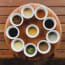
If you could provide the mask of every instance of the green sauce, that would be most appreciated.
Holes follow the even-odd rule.
[[[31,45],[30,45],[26,48],[26,52],[29,54],[33,54],[35,51],[35,47]]]

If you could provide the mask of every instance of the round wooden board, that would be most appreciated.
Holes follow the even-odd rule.
[[[24,23],[19,27],[18,27],[20,31],[19,39],[20,38],[22,38],[24,41],[26,45],[28,43],[31,42],[37,45],[37,43],[41,40],[46,40],[46,33],[49,31],[47,31],[43,28],[42,23],[43,21],[38,20],[34,17],[31,19],[24,19]],[[11,26],[10,19],[9,18],[11,17],[8,17],[5,27],[4,35],[6,43],[8,47],[12,52],[14,54],[19,58],[27,60],[38,60],[42,59],[47,58],[50,56],[51,56],[52,52],[53,54],[56,48],[60,43],[60,39],[59,42],[53,45],[51,44],[52,47],[50,52],[48,54],[42,55],[39,53],[34,57],[33,58],[29,58],[25,56],[23,52],[17,53],[11,50],[11,41],[13,40],[8,39],[5,33],[8,26]],[[59,33],[61,38],[61,31],[62,33],[60,21],[59,20],[55,13],[50,9],[43,5],[34,3],[32,3],[28,4],[31,5],[34,9],[34,11],[37,7],[42,6],[46,7],[48,11],[48,17],[52,17],[56,19],[56,23],[57,23],[55,30],[57,30]],[[29,24],[35,24],[39,27],[40,31],[40,33],[38,37],[32,39],[27,36],[25,32],[26,28]],[[25,5],[23,5],[19,7],[12,12],[13,13],[20,13],[21,15],[21,8]]]

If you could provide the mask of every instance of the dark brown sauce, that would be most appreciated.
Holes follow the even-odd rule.
[[[13,20],[14,24],[20,24],[21,22],[21,17],[17,15],[13,17]]]

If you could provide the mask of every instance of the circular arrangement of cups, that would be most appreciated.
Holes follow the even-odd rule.
[[[10,39],[14,39],[18,37],[20,32],[19,33],[19,29],[17,27],[13,26],[9,26],[6,31],[6,36]],[[13,28],[15,28],[17,31],[18,32],[16,36],[15,37],[11,37],[9,34],[9,30]]]
[[[37,48],[35,44],[33,43],[29,43],[27,44],[26,44],[24,48],[24,52],[25,56],[30,57],[34,57],[37,53]],[[33,54],[29,54],[26,52],[26,48],[30,45],[31,45],[35,47],[35,52]]]
[[[48,14],[47,8],[46,8],[42,6],[41,6],[35,9],[35,17],[39,20],[43,20],[47,18]],[[44,10],[45,14],[45,16],[41,18],[40,19],[37,15],[37,11],[41,9],[42,10]]]
[[[24,47],[24,41],[22,39],[18,38],[17,38],[13,40],[12,39],[11,45],[11,49],[16,52],[19,52],[23,51]],[[16,41],[20,41],[22,43],[22,47],[19,49],[15,49],[14,45]]]
[[[10,20],[11,24],[15,26],[21,26],[23,23],[23,16],[21,14],[17,13],[13,13],[12,15],[11,13]],[[15,16],[20,16],[21,17],[21,21],[20,24],[15,24],[13,20],[14,15]]]
[[[33,24],[29,25],[28,25],[26,29],[26,35],[31,38],[34,38],[38,36],[39,34],[39,29],[37,25]],[[33,27],[37,29],[37,33],[33,36],[31,36],[28,32],[28,31],[30,27]]]
[[[50,43],[46,40],[40,40],[37,44],[37,46],[38,52],[42,54],[46,54],[50,52],[51,48],[51,47]],[[43,42],[44,42],[48,45],[48,49],[45,51],[40,50],[39,45]]]
[[[47,30],[51,30],[55,29],[56,25],[56,20],[55,19],[51,17],[47,17],[43,22],[43,27]],[[54,24],[52,28],[48,28],[45,26],[45,22],[48,20],[50,20],[48,19],[52,20],[53,24]]]
[[[22,14],[24,18],[28,19],[33,17],[34,15],[34,11],[33,7],[29,5],[25,5],[21,10],[21,14]],[[32,15],[30,16],[29,17],[24,15],[24,11],[27,7],[28,8],[32,10]]]
[[[7,28],[7,30],[6,30],[6,35],[9,39],[14,39],[14,40],[12,40],[12,42],[11,42],[11,47],[13,51],[15,51],[15,52],[21,52],[24,49],[24,54],[25,54],[25,56],[27,56],[27,57],[34,57],[37,54],[37,49],[39,53],[41,53],[41,54],[46,54],[50,52],[51,49],[51,44],[54,44],[57,43],[59,40],[60,39],[60,36],[59,33],[56,30],[52,30],[55,29],[56,26],[56,20],[54,18],[51,17],[47,17],[48,16],[48,11],[47,11],[47,8],[41,6],[35,9],[35,12],[32,6],[29,5],[26,5],[21,9],[21,15],[19,13],[15,13],[10,16],[10,21],[13,26],[10,26]],[[19,29],[16,26],[19,26],[23,24],[23,18],[29,19],[29,18],[32,18],[35,15],[36,18],[39,20],[45,20],[43,21],[43,24],[42,24],[44,28],[47,30],[51,30],[46,34],[46,38],[47,40],[41,40],[37,43],[37,48],[36,45],[34,43],[29,43],[24,46],[24,41],[22,39],[19,38],[17,38],[19,35],[20,32],[19,32]],[[37,25],[33,24],[27,26],[27,28],[26,28],[26,34],[28,37],[33,38],[37,37],[39,35],[39,29]],[[20,49],[17,50],[14,48],[14,43],[16,40],[19,40],[19,41],[23,42],[23,47]],[[27,46],[31,45],[35,47],[35,53],[34,54],[32,54],[31,55],[27,53],[26,51]],[[17,31],[18,31],[18,33],[16,37],[12,37],[9,35],[9,31],[11,28],[16,28]],[[37,34],[33,36],[32,36],[28,33],[28,30],[30,27],[35,27],[37,29]],[[49,33],[53,32],[57,34],[57,40],[56,41],[51,41],[48,37]],[[46,27],[45,25],[46,20],[51,19],[53,22],[54,23],[54,26],[52,28],[49,29],[49,28]],[[14,16],[16,16],[16,15],[20,16],[22,20],[20,24],[14,24],[13,20],[12,20]],[[45,51],[40,50],[39,46],[41,42],[45,42],[48,45],[48,49]],[[32,15],[30,17],[28,17],[23,14],[24,11],[26,8],[30,8],[32,10]],[[41,9],[44,10],[45,13],[45,16],[43,18],[40,18],[37,16],[37,11]],[[50,44],[50,43],[52,43]]]
[[[52,30],[48,32],[47,31],[46,38],[48,41],[49,42],[52,44],[56,44],[60,39],[60,35],[56,30]],[[54,41],[53,41],[49,39],[49,34],[52,33],[53,33],[57,35],[57,39]],[[54,39],[53,37],[52,39]]]

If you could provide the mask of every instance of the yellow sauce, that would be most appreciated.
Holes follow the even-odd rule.
[[[37,34],[37,29],[33,27],[29,28],[28,31],[29,35],[33,36]]]

